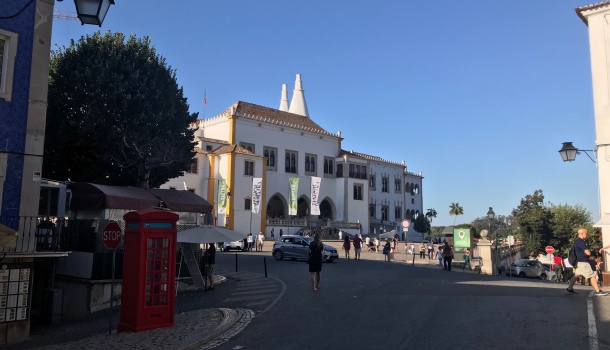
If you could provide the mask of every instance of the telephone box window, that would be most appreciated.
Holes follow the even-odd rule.
[[[145,306],[151,306],[166,305],[168,301],[167,288],[169,269],[169,238],[149,238],[147,242],[147,264],[145,296]]]

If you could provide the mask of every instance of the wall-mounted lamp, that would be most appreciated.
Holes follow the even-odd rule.
[[[76,9],[77,15],[80,20],[82,25],[87,24],[91,24],[101,26],[104,20],[110,6],[114,4],[114,0],[74,0]]]
[[[227,197],[230,198],[231,196],[231,192],[229,191],[227,191]]]
[[[597,160],[595,160],[590,156],[588,152],[596,152],[596,150],[584,150],[575,148],[572,144],[572,142],[563,142],[563,146],[562,147],[559,151],[561,157],[564,162],[570,162],[575,160],[577,154],[580,154],[580,152],[584,152],[595,164]]]

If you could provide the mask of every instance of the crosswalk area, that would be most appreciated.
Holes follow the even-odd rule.
[[[259,314],[265,311],[273,305],[283,294],[285,290],[285,285],[280,280],[262,275],[253,273],[243,272],[234,272],[232,273],[224,273],[223,275],[236,281],[231,292],[227,293],[225,299],[221,301],[228,307],[238,307],[249,308]]]

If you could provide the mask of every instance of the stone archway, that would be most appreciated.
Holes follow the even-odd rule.
[[[288,205],[286,199],[279,193],[275,193],[277,194],[272,195],[269,200],[267,204],[267,218],[287,218],[287,212]]]
[[[334,220],[336,211],[334,204],[330,198],[329,197],[325,197],[320,204],[320,215],[319,217],[324,219],[327,220]]]
[[[297,201],[297,217],[299,218],[303,218],[307,217],[307,213],[309,212],[310,204],[309,198],[303,195],[303,196],[299,197]]]

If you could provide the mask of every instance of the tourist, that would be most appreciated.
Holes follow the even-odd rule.
[[[320,283],[322,266],[322,258],[323,244],[319,233],[315,233],[313,241],[309,244],[309,259],[308,257],[309,270],[311,278],[312,287],[314,292],[318,291],[320,287]]]

